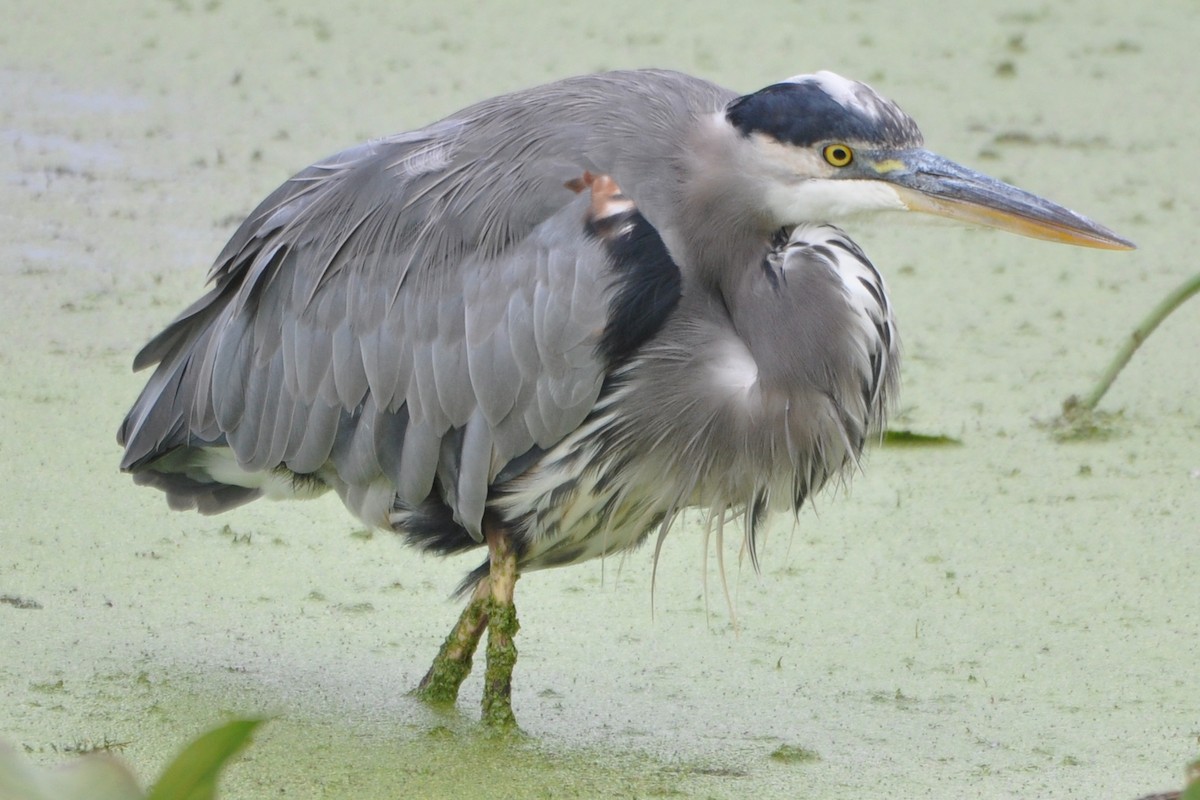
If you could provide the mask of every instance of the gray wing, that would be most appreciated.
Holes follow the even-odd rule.
[[[606,291],[611,278],[603,246],[582,234],[589,199],[565,186],[585,170],[615,173],[621,185],[642,185],[650,208],[668,190],[647,177],[664,156],[647,145],[640,159],[624,157],[604,119],[626,121],[624,81],[675,80],[665,91],[695,90],[703,111],[721,105],[728,92],[671,73],[630,73],[612,79],[612,87],[576,86],[559,104],[518,102],[530,94],[485,103],[428,128],[348,150],[303,171],[266,199],[237,231],[212,268],[213,288],[141,351],[134,368],[159,365],[117,435],[126,448],[122,469],[173,475],[156,483],[174,494],[174,503],[213,512],[258,495],[249,482],[214,473],[197,454],[227,446],[245,474],[277,470],[318,477],[337,488],[349,507],[370,523],[384,525],[393,502],[417,506],[437,487],[458,521],[477,538],[490,482],[509,464],[533,448],[547,448],[579,426],[598,396],[606,368],[595,346],[605,324]],[[660,112],[654,124],[671,122]]]

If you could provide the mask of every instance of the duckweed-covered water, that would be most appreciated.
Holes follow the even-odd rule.
[[[225,780],[227,798],[523,797],[1128,798],[1177,786],[1200,745],[1200,590],[1200,306],[1182,307],[1138,354],[1103,405],[1121,413],[1115,437],[1062,445],[1034,425],[1098,375],[1121,338],[1162,295],[1198,268],[1200,201],[1192,156],[1200,133],[1200,7],[1192,2],[751,2],[505,4],[194,0],[53,4],[8,0],[0,44],[0,487],[0,737],[46,765],[106,746],[148,780],[190,736],[234,713],[274,717]],[[649,553],[525,577],[517,588],[522,627],[513,702],[527,737],[507,744],[480,735],[478,674],[466,683],[458,711],[440,715],[407,698],[459,610],[447,596],[477,556],[445,563],[417,555],[386,534],[366,535],[332,498],[305,504],[256,504],[214,519],[168,511],[161,496],[118,474],[114,430],[145,379],[128,372],[133,352],[199,293],[209,263],[241,217],[296,168],[361,139],[418,126],[482,97],[574,73],[628,66],[673,66],[749,91],[788,75],[825,68],[870,81],[917,117],[932,149],[1075,207],[1139,242],[1137,253],[1103,253],[902,219],[848,223],[889,280],[907,352],[898,428],[958,438],[960,447],[876,449],[854,484],[771,531],[760,576],[726,552],[736,619],[727,610],[712,555],[706,568],[695,519],[667,539],[651,598]]]

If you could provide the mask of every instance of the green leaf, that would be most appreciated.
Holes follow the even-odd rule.
[[[145,800],[214,800],[217,778],[224,767],[249,741],[251,733],[262,723],[262,719],[237,719],[203,734],[184,749],[168,766]]]
[[[883,441],[888,446],[934,447],[947,446],[957,446],[963,443],[959,440],[946,435],[932,434],[923,434],[907,430],[889,430],[884,433]]]
[[[1180,800],[1200,800],[1200,758],[1190,764],[1188,768],[1188,784],[1180,796]]]

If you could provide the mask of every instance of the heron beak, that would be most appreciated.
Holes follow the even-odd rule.
[[[1112,250],[1130,250],[1137,246],[1110,230],[1064,207],[922,149],[882,154],[869,164],[879,178],[891,184],[909,210],[929,213],[1051,241]]]

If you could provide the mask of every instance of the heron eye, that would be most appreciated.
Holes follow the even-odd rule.
[[[826,161],[831,165],[835,167],[844,167],[851,163],[853,159],[853,152],[851,148],[844,144],[836,143],[834,144],[826,145],[823,150],[823,155]]]

